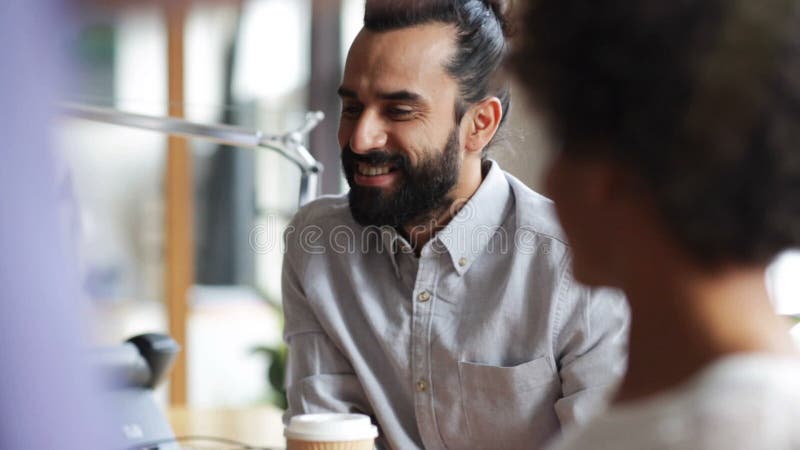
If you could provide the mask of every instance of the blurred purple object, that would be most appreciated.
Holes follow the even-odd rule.
[[[116,447],[106,438],[114,431],[106,426],[109,419],[100,412],[100,393],[89,368],[86,343],[88,317],[79,296],[75,266],[60,218],[59,192],[55,174],[56,163],[50,139],[52,132],[51,117],[63,70],[57,48],[64,43],[64,14],[68,11],[64,3],[40,0],[1,0],[0,8],[0,449],[108,450]]]

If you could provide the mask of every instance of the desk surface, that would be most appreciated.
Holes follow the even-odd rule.
[[[235,440],[253,446],[275,448],[285,448],[285,440],[283,436],[282,411],[269,405],[243,408],[216,408],[212,409],[180,407],[169,408],[168,417],[176,436],[210,436]]]

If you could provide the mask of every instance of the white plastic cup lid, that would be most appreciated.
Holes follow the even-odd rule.
[[[324,414],[307,414],[294,416],[290,420],[289,426],[285,429],[284,434],[287,439],[302,441],[332,442],[365,440],[377,438],[378,434],[377,428],[371,422],[368,416],[361,414],[345,414],[328,413]]]

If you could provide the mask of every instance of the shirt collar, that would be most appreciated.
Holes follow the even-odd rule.
[[[399,265],[397,258],[398,253],[414,253],[407,241],[398,233],[396,229],[390,226],[381,226],[381,234],[383,246],[391,261],[397,278],[401,277]]]
[[[481,255],[487,244],[502,224],[507,214],[507,208],[510,197],[510,186],[500,167],[496,162],[488,160],[489,169],[484,179],[478,189],[445,228],[438,233],[435,238],[443,244],[450,256],[452,264],[459,275],[466,273],[477,258]]]
[[[492,160],[488,160],[489,170],[478,189],[453,218],[426,246],[431,246],[431,252],[447,252],[455,269],[460,276],[466,273],[474,262],[482,252],[505,218],[507,205],[510,197],[510,186],[498,164]],[[397,277],[400,277],[399,265],[396,258],[398,253],[413,253],[410,244],[393,227],[381,227],[381,233],[384,250],[389,254]]]

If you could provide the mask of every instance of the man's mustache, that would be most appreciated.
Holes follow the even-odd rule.
[[[357,163],[364,163],[374,165],[381,165],[390,164],[399,169],[408,169],[408,160],[407,156],[401,153],[395,153],[387,151],[376,150],[363,154],[358,154],[354,153],[348,144],[342,150],[342,157],[343,165],[347,167]]]

